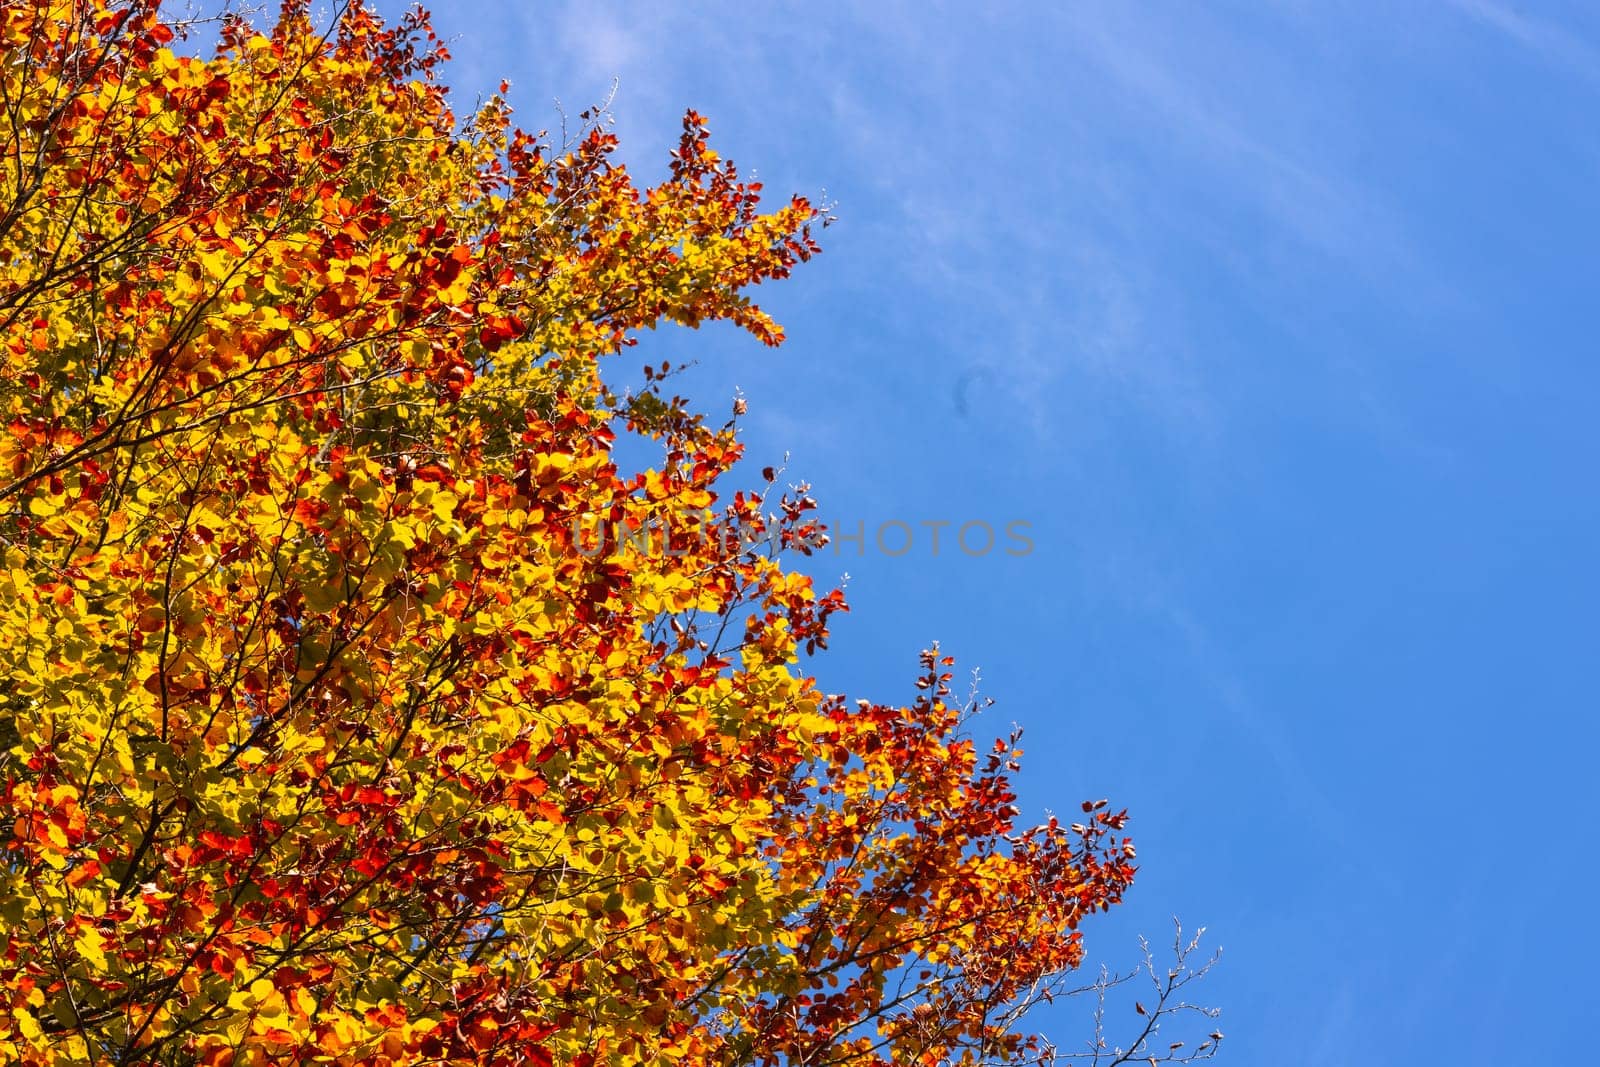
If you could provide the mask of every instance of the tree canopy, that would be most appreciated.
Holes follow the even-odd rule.
[[[773,205],[714,150],[693,111],[662,182],[637,184],[598,123],[566,143],[516,129],[502,97],[457,117],[437,73],[445,55],[421,13],[389,26],[358,4],[323,27],[293,1],[269,25],[223,16],[203,57],[149,0],[0,4],[0,794],[0,1061],[28,1064],[977,1063],[1046,1055],[1021,1015],[1080,962],[1079,921],[1118,902],[1134,873],[1121,811],[1090,803],[1080,824],[1018,825],[1016,736],[980,744],[968,732],[975,702],[951,695],[951,659],[929,649],[903,707],[823,694],[802,666],[844,604],[788,564],[820,536],[806,490],[738,483],[739,431],[670,394],[656,365],[628,391],[608,383],[643,328],[727,320],[776,345],[783,332],[749,295],[815,254],[816,207],[799,197]],[[622,432],[658,443],[659,467],[623,470],[612,448]]]

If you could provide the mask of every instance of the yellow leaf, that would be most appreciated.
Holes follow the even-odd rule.
[[[200,259],[201,264],[206,274],[215,279],[221,279],[229,273],[230,267],[230,258],[225,251],[217,249],[201,254]]]
[[[86,930],[76,941],[75,945],[80,957],[91,964],[97,971],[105,969],[107,960],[104,951],[105,938],[92,927]]]

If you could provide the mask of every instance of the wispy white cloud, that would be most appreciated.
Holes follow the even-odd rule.
[[[1496,0],[1447,0],[1453,8],[1481,24],[1488,26],[1549,64],[1577,77],[1591,81],[1600,81],[1600,49],[1560,25],[1526,15]]]
[[[1099,18],[1084,18],[1074,27],[1084,55],[1140,100],[1184,152],[1203,161],[1233,197],[1252,203],[1280,227],[1317,250],[1355,265],[1361,272],[1388,270],[1414,256],[1399,219],[1383,205],[1381,197],[1355,176],[1326,161],[1314,162],[1252,129],[1249,120],[1218,103],[1206,84],[1177,73],[1177,65],[1121,26]],[[1257,99],[1288,92],[1287,87],[1263,85]]]
[[[1292,739],[1285,723],[1286,709],[1267,714],[1260,709],[1241,678],[1227,661],[1227,656],[1198,617],[1162,583],[1152,580],[1146,591],[1148,607],[1161,614],[1184,639],[1196,664],[1213,688],[1216,699],[1242,737],[1258,747],[1269,762],[1285,800],[1299,808],[1310,824],[1331,844],[1352,850],[1358,842],[1348,813],[1328,795],[1307,766],[1305,756]],[[1396,888],[1393,876],[1380,870],[1372,876],[1387,889]]]
[[[956,416],[981,418],[985,411],[1008,411],[1007,425],[1057,445],[1099,419],[1085,408],[1096,389],[1112,390],[1161,420],[1199,430],[1210,417],[1202,386],[1173,327],[1180,312],[1158,296],[1148,261],[1118,250],[1101,230],[1118,228],[1118,211],[1138,212],[1100,160],[1074,148],[1078,134],[1027,114],[1015,122],[997,117],[996,95],[973,86],[970,40],[922,12],[903,12],[903,26],[879,8],[846,36],[860,35],[876,58],[871,80],[835,86],[829,101],[833,125],[857,161],[870,165],[853,177],[880,197],[878,217],[847,216],[847,225],[870,225],[881,247],[893,248],[900,272],[925,290],[923,305],[944,322],[942,334],[957,362],[949,368],[949,405]],[[1039,71],[1013,72],[1024,84],[1037,82]],[[1086,204],[1083,185],[1108,204]],[[1032,84],[1028,92],[1049,95],[1050,85]]]

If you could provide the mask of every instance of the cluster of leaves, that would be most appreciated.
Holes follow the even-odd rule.
[[[915,702],[898,708],[822,695],[797,665],[844,604],[741,538],[696,537],[707,521],[786,536],[807,525],[808,500],[726,488],[740,450],[734,424],[716,426],[652,385],[619,398],[597,369],[649,326],[730,320],[772,345],[782,334],[747,293],[813,254],[814,207],[798,197],[772,210],[713,149],[693,112],[662,183],[638,187],[599,128],[564,146],[515,129],[501,98],[458,120],[435,73],[444,54],[420,13],[390,27],[356,5],[321,32],[292,0],[268,29],[223,18],[210,57],[184,56],[153,0],[0,3],[0,554],[0,1060],[12,1063],[921,1063],[1025,1059],[1043,1046],[1019,1028],[1017,1010],[1080,961],[1079,920],[1118,901],[1133,873],[1121,814],[1095,806],[1081,825],[1014,826],[1015,737],[981,753],[963,729],[974,705],[949,698],[950,660],[925,653]],[[676,551],[584,550],[583,529],[593,523],[681,531]],[[624,429],[661,443],[660,469],[620,471],[611,446]]]

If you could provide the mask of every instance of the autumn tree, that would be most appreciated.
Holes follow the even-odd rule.
[[[732,484],[738,428],[695,412],[652,366],[639,389],[615,390],[601,373],[650,326],[729,320],[771,345],[783,335],[748,293],[814,254],[815,208],[799,197],[772,207],[715,152],[692,111],[663,182],[638,186],[598,125],[566,144],[516,130],[500,97],[458,119],[437,76],[445,54],[420,12],[388,27],[364,6],[344,7],[325,28],[293,1],[267,27],[223,15],[206,27],[207,57],[149,0],[0,2],[0,778],[0,1062],[29,1064],[970,1063],[1048,1057],[1021,1012],[1060,988],[1082,957],[1079,921],[1118,902],[1134,873],[1122,812],[1094,803],[1077,825],[1017,826],[1015,736],[981,747],[967,733],[976,703],[951,696],[951,660],[929,650],[904,707],[822,694],[800,666],[845,603],[784,563],[820,537],[806,491]],[[659,468],[623,471],[612,451],[622,431],[660,444]]]

